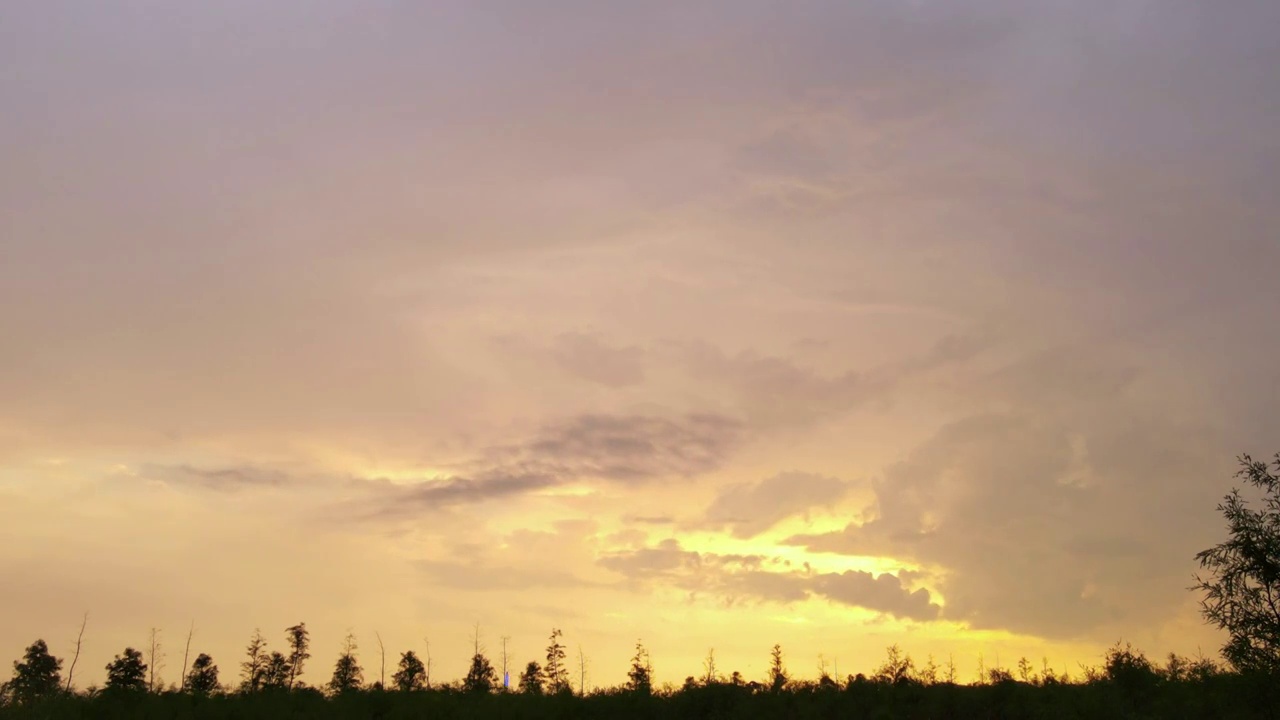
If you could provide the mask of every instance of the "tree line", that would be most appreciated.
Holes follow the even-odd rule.
[[[164,689],[157,685],[142,651],[128,646],[107,665],[105,685],[86,689],[85,696],[108,695],[179,693],[193,696],[242,695],[303,690],[319,691],[331,696],[361,691],[412,693],[437,689],[479,694],[510,692],[536,696],[574,694],[562,631],[552,629],[544,662],[528,661],[513,688],[505,687],[494,666],[477,642],[466,675],[460,680],[432,685],[428,665],[413,649],[402,653],[388,685],[381,680],[366,683],[354,635],[347,635],[328,681],[314,689],[301,680],[310,655],[310,634],[303,622],[286,629],[287,650],[268,652],[264,635],[256,630],[246,647],[237,681],[224,685],[219,667],[208,654],[200,653],[184,671],[180,686]],[[896,645],[887,648],[885,660],[870,674],[850,674],[839,680],[826,660],[819,656],[817,680],[796,679],[786,665],[781,644],[770,649],[768,671],[763,681],[748,680],[738,671],[725,675],[716,668],[714,650],[709,650],[699,676],[688,676],[680,687],[654,688],[652,657],[642,641],[637,641],[625,684],[615,690],[646,695],[719,685],[732,685],[754,692],[779,692],[806,686],[837,688],[867,683],[933,685],[960,685],[953,658],[940,666],[932,655],[921,665]],[[1078,675],[1055,671],[1044,658],[1038,667],[1023,656],[1014,667],[987,666],[979,655],[976,685],[1015,682],[1035,687],[1142,677],[1152,681],[1202,681],[1234,670],[1204,656],[1192,659],[1171,653],[1163,666],[1151,661],[1139,650],[1118,643],[1108,650],[1100,667],[1082,666]],[[15,703],[27,703],[72,692],[60,674],[65,661],[52,655],[42,638],[27,647],[21,660],[13,662],[13,677],[1,686],[0,697]],[[587,694],[580,683],[577,694]]]
[[[708,651],[701,675],[687,677],[682,684],[655,687],[652,660],[643,642],[637,641],[623,686],[574,690],[562,633],[553,628],[543,660],[528,661],[512,689],[500,683],[496,669],[477,641],[466,677],[444,683],[431,681],[427,663],[412,650],[402,653],[389,681],[366,682],[354,637],[348,635],[325,683],[312,687],[303,680],[311,647],[305,623],[286,629],[286,650],[269,652],[259,631],[250,639],[234,680],[224,683],[214,659],[201,652],[185,670],[180,684],[164,688],[154,683],[144,652],[127,647],[107,665],[106,685],[73,693],[62,677],[63,660],[52,655],[43,639],[29,645],[4,688],[0,719],[78,717],[233,718],[293,716],[320,717],[740,717],[1101,717],[1122,714],[1143,717],[1275,717],[1271,710],[1280,707],[1280,683],[1274,675],[1237,669],[1204,657],[1192,659],[1173,654],[1159,664],[1129,645],[1114,644],[1097,667],[1082,667],[1076,675],[1022,659],[1012,668],[982,664],[978,679],[958,683],[953,660],[918,662],[896,645],[887,648],[884,659],[873,671],[836,677],[830,664],[819,657],[817,679],[799,678],[789,669],[780,644],[770,648],[768,672],[759,681],[717,669],[714,651]]]
[[[209,654],[199,653],[188,668],[185,658],[180,686],[169,690],[199,696],[290,691],[309,687],[301,680],[311,653],[310,633],[304,622],[285,629],[286,651],[270,651],[261,630],[256,630],[246,646],[244,658],[239,664],[238,681],[224,685],[220,669]],[[0,699],[23,703],[71,691],[70,677],[64,686],[62,676],[63,660],[52,655],[44,639],[38,639],[25,649],[22,659],[14,662],[13,678],[0,685]],[[91,686],[86,694],[120,694],[162,691],[155,681],[157,646],[153,629],[150,661],[136,647],[127,647],[106,665],[106,682],[101,688]],[[530,661],[519,675],[517,691],[534,695],[572,693],[568,656],[561,629],[552,629],[544,663]],[[315,689],[334,695],[366,689],[365,672],[358,658],[356,637],[348,632],[328,681]],[[425,661],[414,650],[403,652],[387,686],[382,678],[366,686],[370,689],[409,692],[432,689],[429,652]],[[466,692],[485,693],[508,689],[481,647],[477,630],[475,647],[466,676],[455,685]],[[640,642],[628,677],[636,690],[651,691],[651,666],[648,652]]]

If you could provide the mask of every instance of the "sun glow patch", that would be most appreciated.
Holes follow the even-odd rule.
[[[857,526],[862,525],[862,516],[851,517],[846,513],[819,514],[811,512],[808,516],[798,516],[787,518],[775,525],[768,531],[767,535],[782,538],[798,535],[814,535],[843,532],[851,524]]]
[[[801,625],[814,623],[812,619],[803,615],[779,615],[777,616],[772,616],[770,619],[774,621],[791,624]]]
[[[677,534],[682,547],[687,550],[720,555],[733,555],[760,556],[764,564],[772,568],[819,573],[840,573],[848,571],[868,572],[877,575],[888,573],[896,575],[902,571],[921,571],[923,567],[915,563],[887,557],[844,555],[829,553],[813,553],[800,546],[783,544],[765,537],[745,539],[709,532]]]

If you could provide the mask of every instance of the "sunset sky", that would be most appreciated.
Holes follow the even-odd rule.
[[[1151,653],[1215,654],[1223,638],[1198,618],[1194,554],[1226,537],[1215,504],[1232,485],[1236,454],[1280,451],[1280,4],[1270,0],[728,0],[629,3],[589,0],[33,1],[0,4],[0,676],[36,637],[67,658],[84,612],[90,613],[76,685],[102,684],[110,657],[162,628],[167,681],[178,682],[187,627],[230,682],[255,627],[282,650],[285,627],[304,620],[314,635],[308,683],[326,682],[346,632],[356,633],[368,681],[378,679],[377,634],[386,644],[389,675],[402,650],[431,651],[433,682],[464,675],[476,623],[491,659],[507,635],[513,668],[542,657],[551,627],[588,660],[588,685],[621,684],[637,638],[651,649],[658,683],[700,673],[709,647],[720,670],[762,680],[775,642],[797,676],[816,677],[820,653],[843,674],[873,671],[893,642],[917,658],[952,656],[962,676],[1025,656],[1077,674],[1119,639]]]

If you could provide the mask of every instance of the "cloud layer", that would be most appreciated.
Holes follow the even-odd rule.
[[[186,627],[194,614],[224,668],[256,625],[288,627],[302,616],[335,646],[354,622],[408,647],[430,632],[446,673],[462,671],[477,617],[533,658],[547,627],[565,625],[595,652],[601,682],[620,679],[637,626],[679,680],[712,643],[744,667],[776,641],[813,656],[837,641],[864,657],[899,639],[925,652],[999,652],[1085,661],[1121,634],[1157,652],[1214,647],[1187,591],[1195,553],[1223,535],[1215,510],[1241,451],[1267,456],[1280,433],[1276,266],[1280,266],[1277,4],[1266,0],[1064,1],[704,0],[674,4],[460,2],[362,4],[321,0],[305,7],[235,1],[194,5],[11,3],[0,6],[0,330],[0,525],[12,530],[0,567],[24,592],[3,609],[24,622],[0,632],[0,657],[45,633],[53,643],[89,604],[97,637],[84,666],[97,667],[152,626]]]

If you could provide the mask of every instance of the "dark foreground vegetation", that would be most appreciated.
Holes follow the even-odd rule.
[[[583,660],[575,692],[561,630],[552,629],[544,663],[528,662],[513,689],[503,687],[476,634],[470,668],[462,681],[432,684],[430,652],[423,660],[414,651],[403,652],[388,684],[384,669],[376,683],[366,684],[353,635],[347,637],[327,683],[319,688],[307,686],[303,677],[310,655],[310,635],[304,623],[285,629],[286,652],[268,650],[266,638],[257,631],[247,645],[235,685],[224,684],[213,658],[199,653],[190,664],[191,634],[183,652],[181,684],[164,687],[157,677],[158,658],[162,657],[157,631],[153,630],[147,653],[128,647],[106,666],[106,685],[77,692],[72,689],[80,642],[63,679],[63,660],[53,656],[42,639],[29,646],[0,690],[0,719],[129,718],[164,720],[246,720],[256,718],[502,718],[510,720],[552,718],[1071,718],[1231,718],[1280,720],[1280,476],[1280,453],[1271,466],[1242,455],[1239,475],[1262,494],[1262,508],[1256,511],[1237,489],[1217,508],[1228,522],[1230,539],[1197,555],[1204,576],[1195,578],[1205,618],[1229,634],[1221,653],[1227,664],[1170,655],[1162,666],[1128,645],[1111,647],[1099,668],[1082,668],[1075,677],[1021,659],[1013,669],[980,667],[978,682],[958,685],[953,662],[941,668],[931,658],[920,667],[894,645],[871,676],[831,677],[822,662],[818,681],[797,680],[788,673],[780,646],[773,646],[768,676],[760,682],[718,672],[710,651],[701,677],[687,677],[682,686],[655,687],[649,653],[638,641],[624,686],[587,692]]]
[[[333,718],[529,718],[1170,718],[1276,718],[1280,700],[1275,680],[1226,673],[1209,678],[1172,681],[1152,676],[1133,686],[1111,680],[1051,685],[1035,685],[1012,681],[980,685],[856,682],[840,685],[803,684],[777,691],[761,691],[726,683],[697,686],[645,695],[620,689],[596,692],[583,697],[571,694],[534,696],[518,693],[473,694],[452,687],[411,692],[360,690],[331,697],[315,689],[203,697],[174,692],[134,695],[65,695],[0,709],[2,718],[147,718],[158,719]]]
[[[1206,658],[1192,660],[1173,655],[1161,666],[1129,646],[1110,648],[1100,668],[1082,668],[1077,679],[1021,661],[1016,669],[989,668],[980,682],[957,684],[932,662],[921,668],[895,647],[889,648],[887,660],[869,677],[861,674],[838,680],[825,674],[817,681],[789,679],[778,646],[765,682],[744,681],[738,673],[687,678],[681,687],[653,688],[646,652],[639,645],[625,686],[583,693],[574,690],[555,666],[549,674],[537,663],[529,663],[517,689],[503,689],[487,659],[478,652],[465,680],[426,688],[423,667],[411,653],[405,653],[390,685],[363,686],[363,672],[353,655],[343,654],[335,665],[332,679],[322,689],[304,686],[296,671],[277,665],[284,672],[265,685],[254,673],[254,657],[242,664],[242,683],[233,688],[217,684],[217,668],[208,661],[192,666],[182,686],[159,690],[147,686],[147,667],[138,651],[126,652],[108,667],[108,686],[75,693],[66,690],[56,673],[60,662],[38,652],[15,664],[15,678],[7,686],[0,719],[138,718],[160,720],[228,720],[258,718],[502,718],[510,720],[552,718],[1036,718],[1280,718],[1280,676],[1265,672],[1234,672]],[[34,659],[46,672],[41,676],[27,672]],[[553,634],[549,652],[555,665],[558,634]]]

